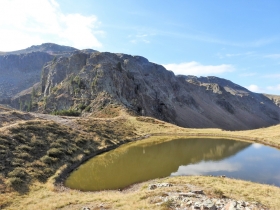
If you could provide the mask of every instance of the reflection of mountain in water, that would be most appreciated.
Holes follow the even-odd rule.
[[[236,154],[250,145],[249,143],[223,139],[178,139],[160,143],[150,142],[146,142],[142,144],[132,144],[128,145],[124,148],[117,149],[96,157],[92,159],[80,167],[77,171],[73,172],[66,182],[67,186],[83,190],[117,189],[122,188],[136,182],[138,182],[155,178],[168,176],[173,172],[177,171],[179,166],[197,163],[204,160],[205,161],[213,160],[215,161],[224,159]]]

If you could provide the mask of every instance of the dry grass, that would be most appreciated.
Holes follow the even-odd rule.
[[[280,205],[280,188],[271,186],[252,183],[246,181],[236,180],[225,178],[194,176],[189,176],[185,177],[171,177],[144,182],[133,186],[123,191],[111,191],[89,192],[82,192],[74,190],[66,189],[60,192],[51,190],[41,183],[34,183],[28,196],[16,196],[11,205],[7,209],[43,209],[80,209],[85,206],[90,207],[93,209],[101,209],[96,207],[102,206],[106,209],[149,209],[162,209],[165,207],[156,205],[151,202],[152,198],[165,192],[188,191],[186,184],[192,184],[203,189],[209,197],[214,197],[218,198],[221,191],[224,196],[231,197],[238,200],[243,200],[260,202],[266,205],[272,209],[277,209]],[[173,184],[173,187],[167,188],[159,188],[152,191],[147,189],[148,185],[155,182],[168,182]]]
[[[113,191],[91,192],[82,192],[71,190],[56,191],[53,184],[60,173],[75,163],[80,163],[88,157],[103,148],[110,146],[118,145],[154,134],[154,139],[159,135],[169,136],[165,139],[171,139],[175,136],[200,136],[218,137],[240,139],[252,142],[262,143],[280,148],[280,125],[248,131],[224,131],[220,129],[191,129],[178,127],[162,121],[146,117],[137,117],[129,115],[125,111],[115,107],[111,107],[99,118],[66,118],[73,123],[61,124],[46,120],[33,120],[25,121],[21,118],[1,127],[0,144],[0,150],[9,151],[1,153],[0,191],[0,208],[15,209],[55,209],[59,208],[76,209],[86,205],[91,205],[95,207],[103,203],[104,207],[115,209],[131,209],[131,205],[138,209],[159,209],[163,207],[152,205],[148,198],[154,195],[144,187],[150,182],[143,183],[132,189],[123,192]],[[232,179],[224,179],[212,177],[171,177],[160,180],[180,184],[191,183],[205,188],[210,196],[218,192],[233,198],[258,201],[273,208],[280,205],[280,188]],[[15,192],[10,186],[12,177],[21,179],[24,183],[27,190]],[[111,113],[114,108],[119,112],[115,115]],[[11,111],[2,109],[2,113]],[[11,119],[15,114],[11,114]]]
[[[95,113],[92,114],[93,117],[100,118],[111,118],[119,116],[120,111],[120,107],[113,104],[110,104],[105,107],[101,107],[99,111]]]

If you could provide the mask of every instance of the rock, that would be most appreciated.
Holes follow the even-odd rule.
[[[81,210],[92,210],[88,207],[82,207]]]
[[[193,206],[193,210],[198,210],[199,209],[200,210],[202,205],[200,202],[195,202],[195,204]]]
[[[237,201],[237,205],[238,204],[243,207],[247,206],[245,205],[247,204],[243,201]]]
[[[6,98],[11,98],[20,92],[25,90],[31,87],[36,83],[40,82],[41,72],[43,67],[46,63],[51,61],[57,56],[68,56],[77,49],[70,47],[62,46],[50,43],[46,43],[41,45],[35,46],[22,50],[10,52],[7,52],[0,56],[0,70],[1,74],[0,83],[0,100]]]
[[[161,183],[157,185],[159,186],[157,187],[171,187],[173,185],[169,183]]]
[[[55,58],[43,67],[41,80],[39,85],[41,92],[34,99],[38,106],[31,111],[50,113],[55,110],[79,109],[80,105],[85,105],[91,109],[83,110],[83,114],[90,112],[96,112],[110,103],[118,104],[138,114],[152,117],[185,127],[201,128],[212,127],[230,130],[238,130],[263,127],[280,123],[280,108],[272,100],[268,100],[264,95],[250,92],[246,89],[227,80],[215,77],[176,76],[171,71],[167,71],[163,66],[153,63],[142,57],[104,52],[74,51],[71,55]],[[12,98],[10,102],[13,107],[19,108],[20,98],[30,96],[25,101],[31,100],[31,89],[26,89],[26,92]],[[3,77],[1,71],[0,84],[4,84],[7,77]],[[40,78],[40,70],[36,70],[37,82]],[[5,95],[11,86],[5,86]],[[44,94],[45,103],[39,103]],[[13,87],[18,88],[17,83],[14,79]],[[80,104],[82,99],[85,104]],[[260,107],[260,102],[264,103]]]
[[[193,201],[192,203],[192,200],[188,200],[186,204],[189,206],[192,205]]]
[[[170,187],[173,185],[169,183],[159,183],[157,184],[150,184],[148,187],[148,189],[153,190],[159,187],[159,188],[164,187]]]
[[[203,190],[193,190],[190,192],[197,194],[204,194]]]
[[[148,189],[151,190],[153,190],[157,188],[157,185],[156,184],[153,184],[149,185]]]
[[[189,193],[179,193],[179,196],[188,197],[197,197],[197,195],[196,194],[192,192],[187,192]]]
[[[237,202],[233,201],[231,201],[227,203],[224,208],[226,210],[237,210],[236,205],[237,207]]]
[[[202,210],[216,210],[217,209],[214,203],[209,199],[205,201],[204,201],[202,205],[203,206]]]

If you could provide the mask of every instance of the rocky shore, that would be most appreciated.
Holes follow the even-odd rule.
[[[167,208],[165,209],[188,210],[267,210],[268,208],[261,204],[256,202],[251,202],[240,200],[236,200],[228,198],[221,196],[223,198],[210,197],[205,195],[204,191],[192,185],[186,185],[185,188],[189,190],[183,191],[169,191],[158,196],[150,198],[150,202],[162,206]],[[156,183],[148,186],[149,190],[155,190],[158,188],[172,188],[173,185],[169,183]]]

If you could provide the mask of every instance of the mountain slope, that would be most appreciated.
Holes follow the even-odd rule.
[[[244,88],[227,80],[215,77],[175,76],[172,71],[167,71],[163,66],[152,63],[140,56],[132,56],[124,54],[115,54],[106,52],[102,53],[97,52],[93,53],[89,53],[84,51],[76,51],[69,57],[62,57],[48,63],[43,69],[40,87],[35,98],[33,93],[33,110],[48,113],[60,110],[74,110],[79,111],[86,115],[90,112],[95,113],[113,105],[123,106],[139,115],[150,116],[176,124],[183,127],[204,128],[208,128],[215,127],[232,130],[237,130],[257,128],[277,124],[279,123],[280,109],[273,101],[264,95],[251,92]],[[15,107],[19,108],[20,97],[23,100],[31,100],[31,94],[29,90],[29,99],[25,94],[13,99],[12,103]]]
[[[30,53],[35,52],[43,52],[51,54],[60,54],[72,52],[77,50],[77,49],[72,47],[59,45],[52,43],[44,43],[40,45],[34,45],[25,49],[15,51],[7,52],[2,52],[2,54],[11,55],[9,54],[17,55]]]
[[[30,87],[36,83],[40,81],[41,71],[44,64],[52,60],[56,57],[65,56],[70,56],[72,52],[78,50],[72,47],[62,46],[50,43],[46,43],[44,44],[30,47],[22,50],[10,52],[0,52],[0,71],[1,75],[0,80],[0,100],[6,99],[12,97],[17,93]]]

